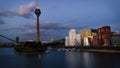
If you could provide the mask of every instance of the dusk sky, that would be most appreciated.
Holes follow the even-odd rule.
[[[36,40],[36,17],[34,13],[34,11],[37,6],[41,9],[40,22],[40,30],[41,40],[43,41],[47,41],[49,42],[51,37],[54,37],[56,41],[57,40],[63,38],[64,38],[68,35],[68,31],[71,29],[76,29],[79,34],[80,32],[80,30],[83,29],[95,29],[99,28],[103,26],[111,26],[111,30],[120,34],[120,0],[40,0],[36,1],[30,0],[0,0],[0,35],[3,35],[12,39],[14,39],[17,35],[20,39],[20,41],[26,41],[30,39]],[[0,38],[0,43],[7,42],[12,42],[8,40],[1,37]]]

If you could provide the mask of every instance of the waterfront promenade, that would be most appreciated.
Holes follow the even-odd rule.
[[[63,51],[69,51],[73,50],[80,51],[93,52],[101,52],[114,53],[120,53],[120,47],[113,47],[111,46],[107,47],[109,46],[105,47],[100,46],[102,47],[96,47],[88,46],[90,47],[86,46],[88,47],[78,46],[73,46],[75,47],[71,46],[52,46],[52,48],[56,48]],[[15,44],[0,44],[0,48],[14,48]],[[47,47],[51,47],[49,46],[44,46]]]

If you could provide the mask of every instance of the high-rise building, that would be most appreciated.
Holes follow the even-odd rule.
[[[65,39],[65,46],[77,46],[81,44],[81,38],[80,34],[77,34],[75,29],[71,29],[69,32],[68,38],[67,36]]]

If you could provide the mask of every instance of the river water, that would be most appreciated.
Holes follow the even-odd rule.
[[[60,51],[56,51],[58,50],[51,51],[41,54],[34,54],[32,55],[28,54],[30,55],[17,54],[15,53],[13,48],[0,48],[0,68],[120,68],[120,54],[114,53],[101,53],[85,52],[69,51],[70,52]]]

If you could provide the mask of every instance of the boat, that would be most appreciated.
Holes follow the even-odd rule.
[[[19,43],[15,45],[14,49],[15,51],[15,53],[22,54],[34,54],[43,53],[46,49],[47,48],[43,47],[41,43],[31,42],[27,41],[29,42],[25,42],[24,44],[19,44]]]

